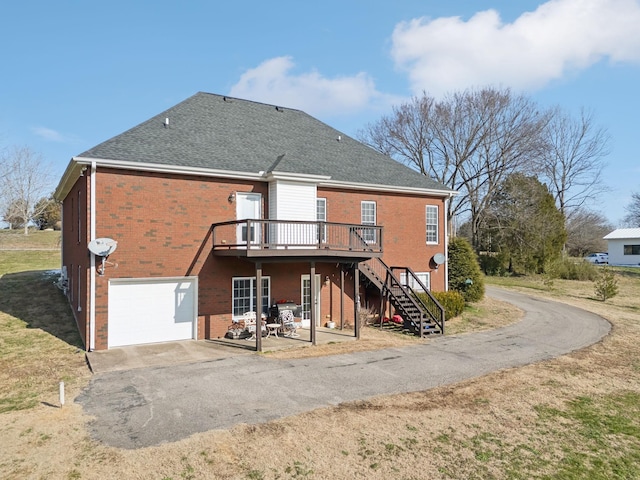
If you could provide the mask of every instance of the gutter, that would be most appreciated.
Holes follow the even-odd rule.
[[[399,186],[387,184],[378,184],[356,183],[347,181],[331,180],[331,176],[315,175],[308,175],[285,172],[269,172],[261,171],[257,173],[228,170],[222,170],[174,165],[165,165],[143,162],[134,162],[106,159],[95,159],[83,157],[73,157],[55,192],[55,197],[62,200],[71,188],[83,166],[96,165],[127,170],[134,170],[168,174],[195,175],[199,176],[254,181],[284,180],[309,181],[316,184],[320,187],[356,190],[367,190],[411,194],[431,195],[441,197],[450,197],[459,193],[449,189],[439,189]]]

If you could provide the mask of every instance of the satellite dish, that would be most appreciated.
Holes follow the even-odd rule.
[[[117,241],[110,238],[98,238],[91,241],[88,245],[88,249],[95,255],[103,257],[107,257],[116,250],[117,246]]]
[[[436,265],[441,265],[445,262],[446,258],[444,254],[440,253],[438,253],[433,256],[433,260]]]

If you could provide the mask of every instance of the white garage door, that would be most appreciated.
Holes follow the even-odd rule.
[[[142,279],[114,279],[109,282],[108,313],[108,347],[131,345],[190,339],[195,338],[197,313],[197,277],[181,277],[179,278]]]

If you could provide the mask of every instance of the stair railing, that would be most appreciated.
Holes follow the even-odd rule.
[[[432,322],[436,324],[440,329],[441,333],[444,334],[445,324],[445,310],[425,285],[410,267],[401,267],[391,266],[391,271],[400,270],[404,271],[406,280],[406,287],[410,290],[417,301],[429,315]],[[416,294],[410,284],[418,285],[425,294],[426,298]]]
[[[444,335],[445,314],[443,308],[413,271],[410,267],[389,267],[377,256],[359,264],[359,269],[381,292],[382,299],[388,295],[393,301],[395,306],[409,319],[418,326],[421,338],[424,336],[425,324],[425,314],[429,317],[428,325],[435,324]],[[427,302],[423,301],[413,290],[407,281],[407,285],[403,285],[392,270],[401,268],[405,270],[407,279],[411,277],[427,294]],[[406,309],[399,298],[393,290],[394,286],[402,292],[403,297],[411,303],[416,311],[420,312],[420,317],[418,321]],[[360,233],[354,230],[353,235],[356,241],[361,245],[368,245]],[[380,325],[382,329],[382,308],[381,310]]]
[[[410,321],[419,329],[421,337],[424,336],[425,326],[435,324],[439,327],[441,332],[444,332],[444,312],[435,299],[432,299],[443,314],[439,316],[434,316],[425,303],[418,297],[410,286],[402,283],[393,272],[392,268],[388,267],[380,258],[373,258],[362,263],[360,269],[362,273],[380,289],[382,298],[389,297],[393,304],[399,311],[403,317]],[[404,305],[403,300],[408,302],[419,315],[418,320]],[[420,287],[426,288],[422,283]],[[382,328],[382,320],[380,325]]]

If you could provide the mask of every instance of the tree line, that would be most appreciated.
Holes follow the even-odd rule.
[[[576,117],[558,107],[543,108],[526,95],[517,94],[507,88],[487,87],[452,93],[438,100],[425,92],[394,108],[391,113],[368,125],[359,134],[359,139],[379,151],[459,192],[447,205],[447,219],[454,228],[460,218],[465,222],[457,228],[459,234],[467,236],[478,254],[501,254],[510,264],[527,271],[544,271],[544,265],[565,250],[576,256],[603,249],[602,237],[613,229],[603,215],[588,208],[608,189],[601,179],[611,138],[605,129],[596,125],[593,115],[583,108]]]
[[[50,169],[41,156],[28,147],[12,147],[4,150],[0,156],[0,218],[12,229],[23,229],[25,234],[29,233],[30,225],[39,229],[52,228],[60,228],[61,214],[61,205],[54,200],[51,193],[52,177]]]

